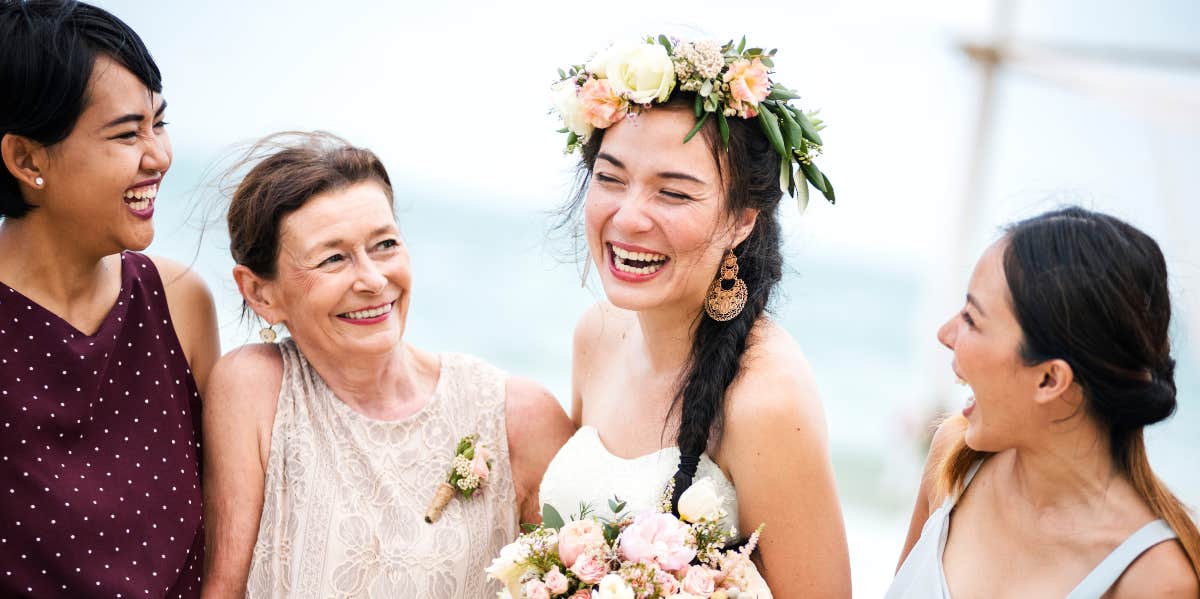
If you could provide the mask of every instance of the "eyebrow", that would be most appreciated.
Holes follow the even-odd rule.
[[[324,241],[314,247],[313,250],[338,248],[345,244],[345,240],[340,238],[336,238]],[[374,237],[393,232],[396,228],[392,225],[383,225],[371,231],[367,237]]]
[[[661,178],[691,181],[703,185],[707,183],[705,181],[687,173],[673,171],[657,172],[657,177]],[[597,153],[597,160],[602,159],[612,164],[618,168],[625,169],[625,165],[613,156],[603,152]]]
[[[139,123],[144,120],[144,116],[136,113],[130,113],[117,118],[105,124],[102,128],[108,128],[128,123]],[[161,116],[164,113],[168,103],[164,100],[155,113],[155,117]]]
[[[979,311],[981,315],[986,316],[986,311],[984,311],[977,299],[969,293],[966,296],[966,300],[969,304],[973,306]]]

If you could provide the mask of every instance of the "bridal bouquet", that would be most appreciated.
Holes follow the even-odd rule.
[[[609,502],[613,518],[600,518],[587,506],[582,506],[579,515],[566,522],[552,506],[543,507],[543,522],[503,548],[487,571],[489,577],[501,581],[507,588],[499,593],[502,599],[769,599],[770,594],[750,559],[762,529],[756,530],[742,547],[735,550],[725,549],[726,543],[736,536],[736,530],[724,530],[720,522],[727,514],[711,478],[698,479],[679,499],[679,518],[670,513],[670,488],[656,511],[632,515],[624,513],[625,504],[616,499]]]

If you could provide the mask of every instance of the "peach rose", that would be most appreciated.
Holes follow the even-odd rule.
[[[539,580],[529,580],[524,586],[523,591],[526,599],[550,599],[550,592],[546,584]]]
[[[556,566],[546,573],[543,579],[547,588],[551,594],[556,596],[566,592],[569,582],[563,573]]]
[[[472,461],[470,466],[472,473],[478,477],[482,481],[486,481],[490,473],[490,469],[487,463],[485,456],[477,452],[476,456]]]
[[[681,583],[682,590],[685,592],[706,597],[714,593],[716,584],[715,579],[717,573],[711,569],[701,566],[692,566],[688,570]]]
[[[608,574],[609,569],[605,561],[592,554],[585,554],[575,561],[574,565],[570,567],[570,571],[576,575],[584,584],[596,584]]]
[[[590,79],[580,88],[579,97],[583,117],[586,122],[596,128],[607,128],[624,118],[628,113],[628,101],[616,94],[608,80],[602,79]]]
[[[590,549],[601,547],[605,544],[603,529],[600,524],[593,520],[587,518],[566,523],[558,533],[558,554],[566,567],[570,568],[580,556]]]
[[[729,85],[732,98],[729,103],[731,107],[750,116],[757,115],[755,109],[760,102],[767,98],[770,92],[770,85],[766,66],[757,58],[750,60],[741,59],[730,65],[723,79]]]
[[[671,574],[662,570],[655,570],[655,581],[658,585],[663,595],[667,596],[675,594],[680,590],[679,581]]]

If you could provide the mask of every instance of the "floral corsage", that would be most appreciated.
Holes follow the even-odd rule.
[[[492,454],[486,446],[478,442],[478,434],[472,434],[461,439],[457,445],[451,467],[446,480],[440,483],[425,516],[426,523],[432,523],[437,521],[455,494],[460,494],[464,499],[468,499],[483,486],[489,477],[492,466]]]

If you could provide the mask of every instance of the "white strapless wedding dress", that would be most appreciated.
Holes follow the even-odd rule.
[[[607,502],[615,496],[626,503],[626,512],[633,514],[655,510],[663,496],[663,491],[679,467],[680,453],[677,447],[664,448],[652,453],[633,458],[622,458],[611,453],[602,441],[596,428],[586,425],[581,427],[556,454],[546,471],[540,489],[540,503],[551,505],[566,519],[579,513],[581,505],[589,505],[595,514],[605,518],[613,516]],[[735,488],[716,463],[706,454],[701,454],[694,481],[708,476],[714,482],[718,493],[724,500],[723,507],[728,514],[723,524],[727,528],[736,528],[738,536],[744,538],[746,532],[737,524],[738,502]],[[751,575],[756,580],[751,589],[759,599],[771,599],[771,594],[755,570]]]

